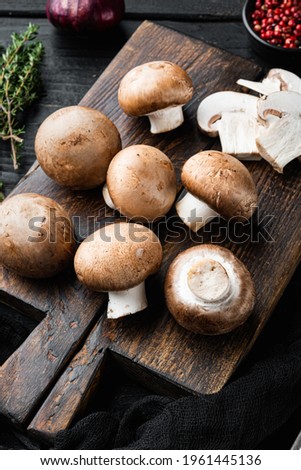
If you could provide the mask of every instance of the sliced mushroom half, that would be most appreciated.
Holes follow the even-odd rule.
[[[266,77],[261,82],[257,82],[243,79],[238,79],[237,84],[266,96],[273,92],[280,91],[293,91],[301,93],[301,80],[298,76],[291,72],[281,69],[276,68],[270,70]]]
[[[224,91],[211,94],[200,103],[197,113],[197,118],[198,124],[201,130],[210,136],[215,137],[219,135],[223,152],[233,155],[242,160],[258,160],[260,158],[256,144],[256,139],[258,130],[257,113],[257,97],[246,94],[229,91]]]
[[[257,146],[261,156],[269,162],[277,172],[282,173],[284,166],[294,159],[301,155],[301,94],[293,91],[282,91],[273,93],[258,101],[258,118],[266,124],[262,127],[259,135],[256,140]]]

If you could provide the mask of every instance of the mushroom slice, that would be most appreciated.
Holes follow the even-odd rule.
[[[267,76],[261,82],[257,82],[248,80],[240,79],[236,83],[240,85],[254,91],[258,92],[259,94],[267,96],[271,93],[278,91],[295,91],[301,94],[301,79],[296,75],[291,72],[281,69],[276,68],[270,70]]]
[[[121,81],[118,92],[118,100],[120,106],[126,114],[137,117],[142,116],[148,116],[151,124],[151,133],[155,134],[169,131],[176,128],[182,124],[184,120],[182,108],[192,97],[193,93],[193,84],[188,74],[179,65],[166,61],[156,61],[139,65],[127,73]]]
[[[187,160],[183,167],[181,175],[182,182],[188,193],[176,203],[176,209],[179,216],[188,227],[193,231],[197,231],[213,218],[219,215],[226,219],[246,220],[252,216],[257,204],[257,191],[253,180],[248,170],[241,162],[231,155],[216,151],[201,151]]]
[[[174,202],[177,190],[175,170],[171,161],[163,152],[151,146],[145,145],[133,145],[124,149],[117,154],[110,163],[106,179],[107,183],[104,187],[103,192],[104,199],[108,206],[117,210],[129,219],[141,222],[151,222],[164,216],[170,209]]]
[[[108,225],[98,230],[84,240],[77,251],[74,262],[75,271],[79,280],[90,289],[99,292],[108,292],[109,296],[107,311],[108,318],[115,319],[144,310],[147,306],[144,281],[150,275],[154,273],[159,269],[162,259],[162,247],[160,241],[150,229],[142,225],[122,222]]]
[[[200,129],[204,132],[213,137],[219,135],[223,152],[233,154],[238,158],[244,160],[258,160],[260,158],[256,144],[256,139],[258,123],[257,120],[257,102],[258,98],[248,94],[229,91],[224,91],[212,94],[208,96],[200,103],[197,113],[197,119]]]
[[[265,127],[262,126],[260,133],[256,140],[257,146],[261,156],[269,162],[277,172],[282,173],[284,166],[294,159],[301,155],[301,94],[290,91],[283,91],[270,94],[264,99],[258,100],[258,113],[259,119],[265,123]]]
[[[229,332],[245,322],[253,310],[255,301],[255,290],[253,281],[249,272],[242,262],[238,260],[232,252],[225,248],[214,245],[200,245],[188,249],[179,254],[170,265],[165,280],[165,296],[168,309],[178,323],[184,328],[195,333],[207,335],[215,335]]]

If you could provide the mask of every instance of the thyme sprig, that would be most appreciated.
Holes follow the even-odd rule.
[[[2,191],[3,187],[3,184],[4,183],[0,182],[0,201],[1,203],[4,199],[4,195]]]
[[[37,98],[41,89],[41,83],[40,64],[43,56],[44,48],[41,41],[35,41],[37,36],[39,27],[30,23],[27,28],[23,33],[13,33],[11,36],[11,42],[0,58],[0,138],[4,141],[10,140],[11,149],[11,153],[14,169],[18,169],[20,156],[19,151],[23,141],[22,136],[24,132],[24,126],[21,126],[18,122],[19,113],[21,112]]]

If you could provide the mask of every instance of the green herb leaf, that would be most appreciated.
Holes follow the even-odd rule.
[[[41,82],[40,65],[43,56],[44,48],[41,42],[35,40],[38,33],[39,26],[30,23],[25,32],[19,34],[14,32],[11,36],[11,42],[0,58],[0,138],[4,141],[10,141],[14,169],[18,169],[19,161],[19,150],[23,141],[22,136],[25,129],[18,124],[19,113],[32,103],[39,95],[41,88]]]
[[[3,183],[1,181],[0,184],[0,201],[1,203],[4,199],[4,193],[2,191],[3,187]]]

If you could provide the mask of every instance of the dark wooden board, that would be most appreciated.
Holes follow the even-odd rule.
[[[102,339],[102,319],[100,319],[92,330],[83,347],[70,362],[62,375],[53,388],[40,409],[37,413],[28,427],[29,431],[47,441],[53,441],[57,432],[67,427],[72,423],[74,416],[84,411],[85,407],[101,379],[105,364],[106,354],[108,344],[105,339],[101,345]]]
[[[214,17],[221,18],[240,18],[244,0],[228,0],[211,2],[206,0],[187,0],[184,2],[180,0],[125,0],[126,10],[126,18],[147,18],[151,19],[175,18],[194,20],[198,20],[204,18],[210,18]],[[9,13],[14,16],[20,16],[26,14],[27,18],[29,15],[41,17],[45,16],[45,0],[19,0],[15,2],[11,0],[3,1],[0,2],[0,16],[5,15]]]
[[[190,393],[211,393],[220,389],[230,377],[237,365],[253,344],[273,310],[300,259],[301,249],[300,241],[301,207],[300,182],[301,168],[297,162],[290,165],[283,176],[276,174],[266,162],[247,164],[259,189],[259,222],[255,220],[247,233],[253,233],[253,239],[243,242],[232,234],[232,243],[229,239],[223,240],[217,224],[211,224],[211,233],[202,231],[190,239],[184,227],[176,240],[171,240],[170,232],[160,225],[160,234],[164,247],[164,260],[162,269],[146,283],[151,306],[144,312],[115,322],[99,316],[105,307],[104,296],[91,293],[81,287],[72,272],[49,285],[33,281],[23,280],[3,270],[0,276],[0,291],[6,302],[27,311],[32,307],[46,316],[25,342],[5,363],[0,370],[0,411],[18,424],[30,424],[31,431],[47,436],[53,436],[57,431],[69,425],[80,406],[88,393],[89,387],[100,374],[106,349],[130,373],[154,389],[174,394]],[[212,92],[225,89],[238,89],[235,85],[236,79],[242,76],[254,79],[262,72],[255,64],[146,21],[137,31],[83,99],[80,104],[92,106],[107,114],[117,125],[121,133],[124,146],[139,142],[157,146],[173,160],[178,176],[183,162],[197,151],[215,145],[212,140],[199,133],[194,118],[200,98]],[[246,324],[232,333],[219,337],[205,337],[188,333],[175,323],[164,305],[162,288],[166,271],[171,261],[179,251],[196,243],[212,241],[228,246],[248,266],[254,278],[257,291],[255,311]],[[116,92],[120,80],[124,73],[138,63],[159,58],[173,60],[188,70],[195,84],[195,96],[185,111],[186,121],[179,129],[165,135],[151,136],[146,119],[137,120],[125,116],[118,107]],[[87,222],[87,216],[99,216],[103,225],[104,206],[99,190],[86,193],[64,190],[48,179],[38,167],[34,167],[28,176],[17,186],[14,193],[36,191],[54,198],[74,215],[81,216],[80,236],[86,236],[92,229]],[[79,386],[70,386],[69,367],[80,363],[81,376]],[[94,346],[90,349],[82,341],[96,321],[98,332],[98,347],[95,343],[95,331],[91,331],[88,342]],[[264,241],[265,218],[271,216],[268,230],[274,241]],[[53,397],[58,397],[62,406],[53,407]],[[65,367],[75,350],[79,351],[65,371]],[[171,214],[170,225],[175,216]]]

